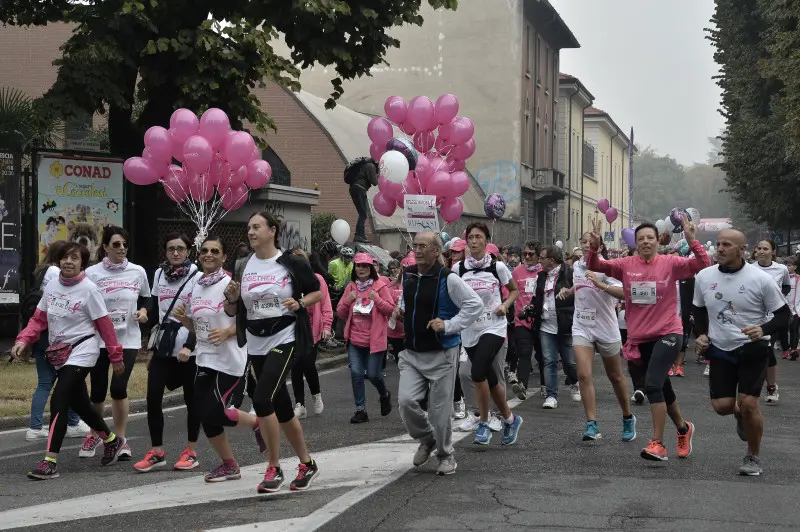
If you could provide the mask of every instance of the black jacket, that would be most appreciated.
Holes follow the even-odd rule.
[[[289,273],[293,289],[292,297],[299,301],[304,295],[320,290],[320,284],[309,263],[303,257],[291,254],[284,253],[277,259],[277,263],[285,267]],[[303,357],[310,353],[314,343],[310,317],[308,310],[300,307],[295,313],[296,317],[295,330],[295,350],[299,358]],[[238,345],[242,347],[246,346],[247,310],[244,305],[242,297],[240,295],[236,317],[237,337]],[[235,280],[241,282],[242,274],[248,262],[244,261],[239,271],[235,272]]]
[[[378,175],[376,165],[371,161],[367,161],[361,165],[355,178],[351,185],[360,187],[368,191],[371,186],[378,186]]]
[[[574,293],[563,300],[555,298],[556,310],[556,314],[559,334],[572,334],[572,329],[574,309]],[[542,322],[542,315],[544,300],[544,292],[548,273],[543,271],[538,274],[535,296],[532,302],[535,310],[534,317],[534,330],[539,332]],[[554,293],[556,297],[562,288],[573,288],[573,270],[566,264],[562,264],[556,282]]]

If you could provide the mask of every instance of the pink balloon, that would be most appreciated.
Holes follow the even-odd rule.
[[[196,174],[191,176],[188,188],[189,194],[195,201],[202,202],[208,201],[213,197],[214,191],[214,187],[207,175],[201,174]]]
[[[385,101],[384,109],[386,117],[397,124],[403,123],[406,119],[408,107],[404,99],[399,96],[391,96]]]
[[[435,114],[434,103],[426,96],[418,96],[411,99],[408,106],[407,120],[418,131],[423,131],[435,128],[437,124]]]
[[[145,147],[142,153],[142,158],[146,160],[152,167],[155,170],[158,177],[163,177],[166,175],[167,171],[171,158],[167,160],[159,159],[153,152],[151,148]]]
[[[245,204],[248,198],[248,191],[245,185],[242,184],[235,187],[226,189],[222,196],[222,204],[225,209],[229,211],[237,210]]]
[[[250,189],[259,189],[266,185],[271,177],[272,173],[271,165],[263,160],[256,160],[249,163],[247,167],[247,176],[245,182]]]
[[[612,223],[617,219],[618,215],[618,210],[612,207],[608,209],[605,213],[606,220],[610,223]]]
[[[399,129],[405,134],[410,136],[416,133],[417,132],[417,128],[412,125],[409,121],[406,121],[401,124],[398,124]]]
[[[451,140],[446,140],[441,137],[436,139],[435,148],[438,154],[442,156],[448,156],[455,146]]]
[[[262,153],[257,144],[254,148],[250,161],[248,163],[253,161],[260,160],[262,157]]]
[[[451,125],[449,139],[450,143],[456,145],[465,143],[468,140],[474,136],[474,124],[469,118],[459,117],[454,120]]]
[[[446,171],[437,171],[430,180],[426,192],[430,195],[448,197],[452,195],[451,192],[453,186],[450,173]]]
[[[430,179],[434,174],[433,168],[429,160],[424,155],[420,155],[418,159],[417,164],[414,171],[420,182],[422,190],[427,194],[427,189]]]
[[[182,163],[184,161],[183,148],[183,143],[179,143],[179,142],[171,138],[171,142],[172,158]]]
[[[232,172],[230,178],[227,183],[223,183],[223,191],[227,188],[234,188],[245,183],[248,175],[248,170],[246,166],[242,166]]]
[[[233,168],[237,169],[246,164],[250,161],[255,146],[255,142],[251,135],[245,132],[239,131],[232,135],[229,135],[225,142],[224,148],[222,151],[223,156]]]
[[[610,203],[608,199],[602,198],[604,199],[600,199],[597,203],[597,208],[601,213],[605,214],[608,210],[610,207]]]
[[[475,138],[471,138],[464,143],[456,146],[452,151],[450,155],[457,159],[465,160],[472,156],[476,149],[476,145],[474,139]]]
[[[396,202],[393,200],[384,196],[382,192],[378,192],[373,199],[373,206],[376,212],[381,215],[387,217],[393,215],[396,209]]]
[[[460,198],[448,198],[443,201],[440,208],[440,213],[444,221],[448,223],[454,222],[463,214],[463,205]]]
[[[177,203],[180,203],[186,200],[189,191],[184,187],[178,178],[173,175],[169,175],[162,180],[162,182],[165,192],[169,198]]]
[[[451,173],[451,188],[448,192],[448,197],[459,197],[465,194],[470,189],[470,178],[465,172],[459,171]]]
[[[215,150],[219,149],[224,143],[227,137],[227,134],[230,129],[230,124],[229,119],[226,113],[220,109],[216,108],[211,108],[204,112],[199,122],[199,131],[202,136],[206,138]]]
[[[217,185],[221,182],[223,178],[227,178],[229,175],[231,170],[229,165],[219,153],[216,153],[212,159],[208,174],[212,184]]]
[[[153,126],[147,130],[144,137],[145,145],[157,160],[162,161],[170,162],[172,154],[172,145],[170,136],[168,130],[160,126]]]
[[[449,171],[449,166],[445,158],[438,155],[428,156],[428,159],[430,162],[431,167],[434,173],[438,171]]]
[[[403,190],[403,184],[390,181],[383,176],[379,176],[378,181],[378,185],[380,192],[382,192],[384,196],[395,201],[402,200],[404,195]]]
[[[446,124],[453,120],[458,113],[459,107],[458,99],[452,94],[444,94],[438,98],[435,107],[435,116],[439,124]]]
[[[436,137],[432,131],[419,131],[413,135],[413,143],[415,147],[419,152],[424,153],[429,151],[435,145]]]
[[[448,140],[451,133],[452,121],[442,124],[438,128],[438,137],[444,140]]]
[[[132,183],[138,185],[150,185],[158,182],[159,178],[157,171],[147,160],[141,157],[133,157],[125,160],[123,167],[123,172],[126,178]]]
[[[199,133],[199,121],[196,115],[191,111],[187,109],[178,109],[173,114],[170,120],[170,128],[169,133],[173,141],[182,144],[190,137]]]
[[[386,118],[380,117],[373,117],[370,121],[367,128],[368,135],[374,144],[381,145],[385,145],[393,136],[393,129],[391,123]]]
[[[381,145],[376,144],[372,143],[370,147],[370,154],[371,158],[375,161],[379,161],[382,155],[385,153],[386,149],[385,143]]]
[[[413,172],[409,172],[408,176],[402,185],[404,188],[404,194],[420,194],[421,190],[419,181],[413,174]]]
[[[200,135],[193,135],[186,140],[183,147],[184,161],[184,166],[199,173],[207,173],[213,157],[214,151],[209,141],[204,137]]]
[[[455,172],[464,171],[466,166],[466,164],[464,160],[460,159],[455,159],[457,160],[453,160],[451,164],[449,165],[451,172]]]
[[[189,180],[188,175],[185,169],[178,165],[169,165],[168,170],[168,177],[171,177],[177,180],[178,183],[184,188],[188,187]]]

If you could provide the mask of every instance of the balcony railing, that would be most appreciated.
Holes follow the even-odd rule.
[[[523,186],[532,190],[535,192],[536,199],[543,199],[547,196],[552,196],[552,199],[560,199],[566,196],[567,192],[566,187],[566,176],[560,170],[543,168],[534,170],[530,169],[524,173],[522,182]]]

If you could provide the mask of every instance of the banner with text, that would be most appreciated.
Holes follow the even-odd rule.
[[[85,157],[71,157],[52,154],[40,154],[37,165],[38,201],[37,206],[39,245],[39,261],[43,258],[50,244],[59,240],[69,240],[86,244],[94,261],[102,236],[102,229],[107,225],[123,226],[123,160]]]
[[[407,232],[412,233],[427,231],[440,232],[438,217],[436,206],[436,196],[428,195],[410,195],[406,194],[404,207]]]
[[[20,247],[21,211],[20,197],[21,181],[21,154],[0,149],[0,304],[19,304],[21,251]]]

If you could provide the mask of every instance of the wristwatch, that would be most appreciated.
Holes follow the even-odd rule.
[[[301,299],[298,300],[298,303],[299,307],[305,309],[306,307],[305,303],[304,302],[301,297]]]

